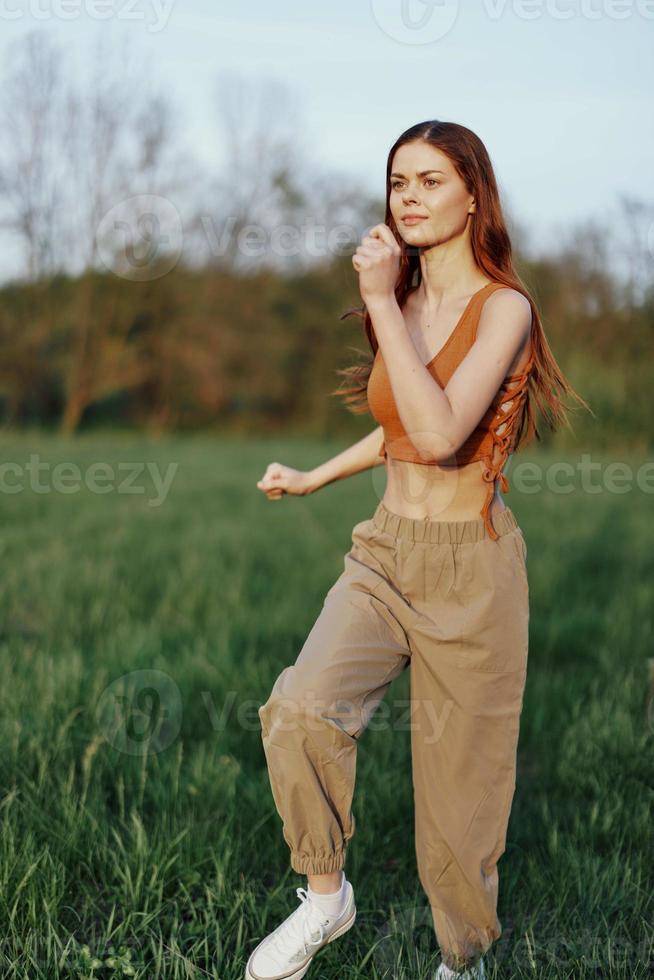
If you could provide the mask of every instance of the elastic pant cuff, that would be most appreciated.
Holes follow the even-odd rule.
[[[292,852],[290,860],[292,869],[301,874],[324,874],[344,869],[346,857],[345,849],[334,853],[326,857],[320,857]]]

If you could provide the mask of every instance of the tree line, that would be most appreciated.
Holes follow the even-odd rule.
[[[150,82],[142,62],[100,46],[84,81],[45,32],[34,32],[14,47],[5,69],[0,104],[5,139],[0,147],[0,230],[15,267],[0,289],[0,416],[5,426],[38,425],[71,433],[98,424],[118,424],[157,432],[210,427],[248,433],[299,431],[316,433],[359,432],[363,425],[331,394],[338,383],[336,371],[367,347],[359,319],[339,316],[360,301],[350,257],[366,228],[383,218],[383,204],[349,175],[326,172],[311,156],[291,93],[280,84],[222,74],[215,83],[217,166],[208,172],[183,146],[180,110]],[[552,349],[575,387],[591,405],[600,422],[585,413],[572,419],[577,439],[591,438],[594,446],[620,443],[646,449],[651,439],[648,422],[652,400],[649,366],[654,321],[653,254],[654,209],[650,203],[623,196],[611,221],[589,220],[570,227],[555,248],[535,250],[505,204],[519,271],[539,305]]]

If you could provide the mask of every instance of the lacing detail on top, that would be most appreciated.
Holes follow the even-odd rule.
[[[536,354],[533,349],[523,370],[506,378],[500,389],[500,397],[504,390],[511,395],[510,399],[503,397],[492,420],[487,427],[492,436],[493,444],[490,454],[485,458],[488,462],[482,473],[483,480],[488,483],[488,491],[481,513],[489,536],[495,541],[499,536],[492,525],[489,512],[495,491],[495,483],[499,476],[501,489],[504,494],[510,490],[508,479],[502,470],[511,452],[516,420],[523,408],[527,393],[527,384]],[[494,459],[496,446],[501,454],[498,459]],[[509,389],[508,383],[514,381],[518,382]],[[505,405],[511,406],[505,409]],[[503,425],[504,429],[500,432]]]
[[[294,914],[288,918],[270,938],[269,947],[287,958],[292,957],[289,962],[299,961],[308,954],[309,945],[319,946],[323,944],[325,937],[325,928],[329,923],[329,917],[325,917],[316,903],[312,901],[306,889],[300,886],[296,888],[296,893],[303,904],[296,909]],[[307,935],[315,921],[318,928],[316,939],[313,933]],[[320,916],[320,921],[316,921],[316,916]]]

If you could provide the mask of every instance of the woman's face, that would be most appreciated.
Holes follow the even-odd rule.
[[[389,201],[391,213],[400,235],[406,243],[418,247],[426,247],[442,243],[463,233],[468,219],[468,213],[474,210],[474,197],[468,193],[464,183],[448,157],[436,148],[421,140],[402,145],[395,153],[392,163]],[[420,215],[419,220],[407,220],[410,215]]]

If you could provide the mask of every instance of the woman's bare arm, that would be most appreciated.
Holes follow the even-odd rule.
[[[257,487],[264,492],[270,500],[278,499],[285,494],[298,495],[307,495],[330,483],[347,477],[385,462],[384,457],[379,455],[383,440],[383,429],[380,425],[376,429],[339,454],[309,471],[301,471],[276,462],[269,463],[264,475],[257,483]]]
[[[360,440],[336,456],[308,472],[308,484],[310,493],[330,483],[350,476],[385,462],[384,458],[378,454],[383,442],[383,428],[379,426]]]

